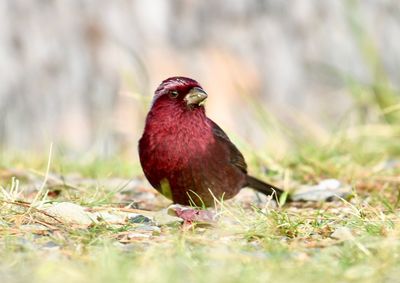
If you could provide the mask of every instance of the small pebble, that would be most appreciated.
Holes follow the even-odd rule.
[[[303,185],[293,192],[290,196],[293,201],[328,201],[337,198],[344,198],[351,194],[352,191],[350,186],[342,184],[339,180],[333,179],[327,179],[326,180],[322,180],[319,184],[315,185]]]
[[[350,240],[354,238],[351,231],[348,227],[337,227],[333,233],[332,233],[330,237],[333,238],[343,241]]]
[[[157,233],[161,232],[161,229],[158,227],[156,226],[144,225],[142,226],[137,227],[136,226],[135,231],[144,231],[157,232]]]
[[[60,246],[54,242],[52,241],[51,241],[44,243],[41,247],[42,249],[47,250],[59,250],[60,248]]]
[[[127,235],[128,239],[139,238],[149,238],[152,236],[147,234],[134,233],[130,233]]]
[[[137,215],[133,215],[129,216],[129,222],[132,223],[152,223],[152,220],[149,218],[145,216],[140,214],[135,214]]]

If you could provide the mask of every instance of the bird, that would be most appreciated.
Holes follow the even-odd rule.
[[[176,76],[163,80],[155,92],[151,106],[146,118],[144,130],[138,144],[139,158],[144,174],[151,185],[162,194],[172,200],[174,204],[211,207],[215,205],[215,200],[226,200],[232,198],[244,187],[249,187],[266,195],[274,195],[277,199],[282,195],[283,191],[277,187],[264,182],[248,174],[247,165],[242,154],[225,133],[216,123],[206,116],[204,104],[208,95],[199,83],[195,80],[187,77]]]

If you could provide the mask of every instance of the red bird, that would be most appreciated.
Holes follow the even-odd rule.
[[[172,77],[163,81],[156,90],[151,108],[147,116],[144,131],[139,143],[139,151],[140,161],[145,175],[153,187],[176,203],[187,205],[192,204],[210,206],[214,205],[214,196],[218,199],[228,199],[234,197],[242,187],[250,187],[267,195],[275,194],[278,198],[283,192],[275,187],[248,175],[246,163],[242,154],[218,125],[206,116],[203,104],[208,95],[196,80],[184,77]]]

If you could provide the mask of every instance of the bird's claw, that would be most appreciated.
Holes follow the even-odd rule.
[[[179,217],[180,218],[184,220],[184,226],[190,226],[190,227],[194,224],[213,225],[216,221],[216,216],[217,216],[215,212],[208,210],[202,210],[190,207],[180,206],[182,205],[173,205],[168,208],[168,214]]]

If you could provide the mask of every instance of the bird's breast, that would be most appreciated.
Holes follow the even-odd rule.
[[[167,171],[177,170],[181,170],[193,165],[193,161],[201,159],[205,156],[209,155],[215,141],[211,127],[205,119],[196,119],[196,117],[190,117],[193,119],[187,119],[159,122],[155,125],[150,123],[145,129],[143,136],[139,144],[139,150],[141,159],[144,166],[147,167],[157,168],[160,171],[169,170]],[[147,170],[152,170],[151,168]]]

